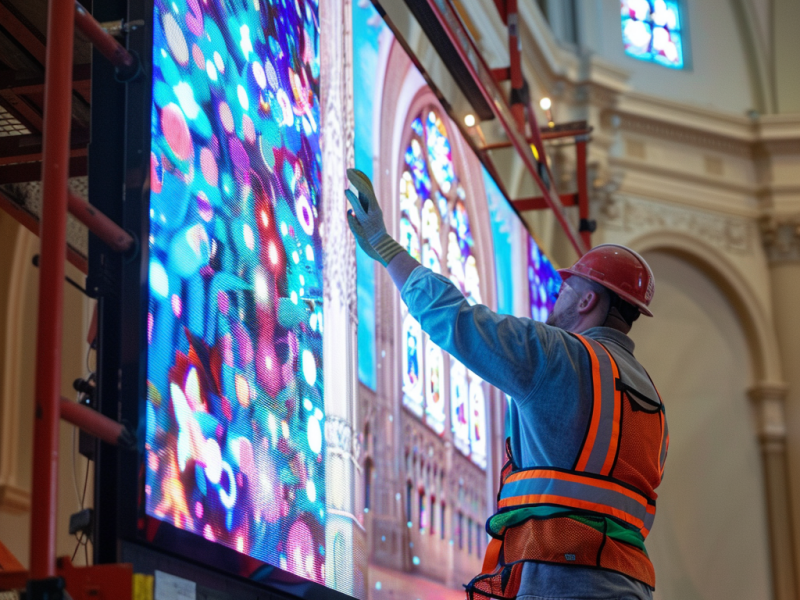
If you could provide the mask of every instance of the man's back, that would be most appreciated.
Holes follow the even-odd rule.
[[[511,446],[516,468],[545,467],[572,470],[584,442],[594,403],[592,367],[589,353],[577,337],[561,329],[536,322],[497,314],[482,306],[469,306],[460,294],[447,280],[424,269],[416,269],[403,287],[403,297],[411,311],[434,341],[476,373],[511,396]],[[592,598],[627,597],[648,599],[651,595],[649,587],[627,576],[607,570],[537,563],[529,563],[524,569],[520,593],[552,598]],[[614,358],[619,369],[619,379],[641,396],[658,405],[658,396],[646,373],[633,356],[634,343],[627,335],[608,327],[596,327],[583,332],[584,336],[601,343]],[[651,476],[651,490],[656,485]]]

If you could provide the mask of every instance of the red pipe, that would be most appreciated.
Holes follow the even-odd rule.
[[[587,136],[581,136],[576,143],[576,168],[577,174],[578,194],[579,217],[582,224],[587,223],[589,218],[589,203],[587,173]],[[582,228],[580,234],[587,249],[591,249],[591,231]]]
[[[66,250],[67,190],[69,162],[72,92],[74,17],[74,0],[49,0],[48,11],[44,105],[42,180],[43,207],[40,225],[41,259],[39,291],[35,394],[35,416],[33,438],[33,473],[31,507],[30,577],[34,580],[56,577],[56,532],[61,372],[62,321]]]
[[[77,27],[89,40],[95,48],[117,68],[123,79],[136,73],[138,69],[136,58],[105,30],[102,26],[79,2],[75,2],[74,20]]]
[[[515,120],[506,104],[499,99],[501,94],[493,75],[471,37],[467,33],[449,0],[427,0],[430,8],[440,23],[484,97],[491,107],[500,124],[508,134],[509,139],[540,190],[548,205],[553,211],[559,224],[564,231],[578,255],[582,255],[586,250],[585,244],[574,226],[567,220],[563,206],[557,196],[551,191],[538,174],[538,166],[525,136],[521,135],[511,121]],[[458,34],[453,28],[459,28]]]
[[[114,251],[122,253],[126,252],[134,246],[134,240],[132,236],[120,227],[104,214],[76,195],[68,192],[68,206],[69,212]]]
[[[60,403],[62,419],[78,427],[85,432],[98,438],[112,445],[127,445],[132,438],[126,428],[121,424],[86,406],[62,397]]]
[[[519,94],[521,94],[524,86],[524,80],[521,65],[521,40],[519,36],[519,20],[517,0],[507,0],[506,5],[506,16],[508,28],[509,40],[510,75],[511,85],[512,89]],[[525,104],[518,98],[510,107],[519,131],[522,136],[527,137],[525,115]]]

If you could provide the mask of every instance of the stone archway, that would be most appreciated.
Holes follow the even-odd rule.
[[[715,475],[726,469],[737,469],[733,489],[719,490],[719,496],[708,502],[717,503],[714,515],[719,515],[738,498],[753,496],[737,517],[729,523],[729,533],[748,526],[754,531],[743,543],[758,546],[758,538],[764,527],[769,551],[762,566],[773,590],[771,596],[779,599],[794,597],[794,558],[789,507],[786,459],[786,430],[783,413],[785,392],[777,342],[768,309],[761,305],[748,282],[724,254],[692,236],[672,231],[655,231],[632,241],[629,245],[657,263],[663,262],[677,272],[682,269],[685,281],[661,282],[684,287],[687,297],[684,301],[690,313],[692,296],[705,305],[707,322],[697,323],[697,329],[704,332],[703,339],[692,341],[704,349],[705,356],[696,348],[683,348],[685,365],[700,362],[710,365],[709,379],[713,379],[715,367],[722,377],[720,391],[727,383],[734,386],[727,392],[742,401],[727,409],[707,426],[706,437],[715,437],[713,424],[732,418],[730,412],[738,412],[738,421],[732,420],[727,435],[716,435],[716,444],[709,450],[701,451],[702,443],[694,439],[695,454],[690,465],[704,463]],[[740,362],[732,355],[728,356],[729,365],[721,365],[714,360],[725,355],[725,347],[712,343],[715,337],[727,344],[737,346]],[[690,513],[679,516],[687,522],[703,512],[705,500],[700,500]],[[684,569],[681,595],[693,594],[688,576]],[[668,315],[673,306],[668,308],[666,318],[676,319],[670,333],[676,334],[681,322],[675,315]],[[655,341],[664,356],[670,352],[666,339]],[[727,447],[731,451],[714,459],[713,448]],[[693,398],[697,402],[714,402],[714,391],[707,398]],[[672,303],[681,303],[680,294],[673,294]],[[699,483],[700,487],[715,477],[711,474]],[[747,404],[748,395],[753,402],[754,413]],[[748,551],[758,555],[758,547],[748,547]],[[687,319],[704,319],[700,316],[683,315]],[[639,350],[647,354],[646,345],[640,345]],[[735,333],[732,329],[740,329],[739,342]],[[692,430],[695,423],[687,423],[687,429]],[[761,465],[755,462],[760,451]],[[746,565],[751,571],[756,567],[751,563]],[[762,518],[757,515],[758,510],[766,514]],[[657,292],[659,276],[656,270]]]

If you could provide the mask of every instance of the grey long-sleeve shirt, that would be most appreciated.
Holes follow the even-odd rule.
[[[528,319],[497,314],[484,305],[470,305],[456,287],[446,278],[423,267],[416,267],[404,283],[400,293],[410,312],[434,342],[476,374],[511,397],[511,435],[514,458],[518,467],[545,466],[571,468],[580,449],[591,412],[592,400],[591,366],[588,354],[580,341],[562,329]],[[649,588],[642,583],[613,572],[578,567],[527,563],[525,567],[519,597],[600,599],[605,598],[637,598],[649,600],[652,596]],[[618,362],[621,378],[638,392],[656,402],[658,397],[644,369],[633,356],[634,343],[628,336],[612,328],[596,327],[581,333],[604,344]]]

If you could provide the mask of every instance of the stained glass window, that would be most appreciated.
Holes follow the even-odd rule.
[[[470,427],[469,432],[471,455],[472,461],[482,467],[486,467],[486,434],[485,401],[483,386],[483,381],[475,375],[470,372],[469,395]]]
[[[403,321],[402,332],[402,361],[403,399],[404,405],[416,415],[422,418],[423,410],[422,358],[422,332],[419,324],[410,314],[406,314]]]
[[[400,213],[399,232],[400,243],[427,268],[451,278],[472,305],[481,302],[480,277],[463,187],[460,183],[445,122],[437,110],[428,108],[416,115],[410,125],[409,138],[402,155],[403,166],[399,184]],[[482,405],[476,410],[471,409],[468,371],[459,363],[450,360],[450,385],[448,390],[444,380],[448,359],[440,349],[416,329],[404,326],[410,318],[404,306],[402,312],[405,347],[403,370],[404,403],[417,417],[424,413],[424,420],[437,434],[444,435],[449,395],[451,423],[455,446],[481,466],[485,468],[485,414],[482,384],[476,384],[474,393]],[[424,389],[409,384],[413,368],[424,374]],[[409,349],[415,347],[412,360]],[[480,435],[471,434],[472,429]]]
[[[558,291],[561,284],[561,278],[545,254],[541,251],[534,239],[528,237],[528,276],[531,318],[544,323],[554,307]]]
[[[456,448],[465,454],[469,454],[469,438],[468,409],[467,405],[468,395],[467,370],[460,362],[452,359],[450,373],[450,388],[451,424],[453,435],[453,442]]]
[[[657,63],[667,67],[679,69],[684,67],[682,27],[678,2],[674,0],[621,0],[622,33],[625,52],[632,57]]]
[[[426,337],[426,377],[425,388],[426,421],[436,433],[440,434],[444,432],[445,419],[444,360],[443,351]]]

